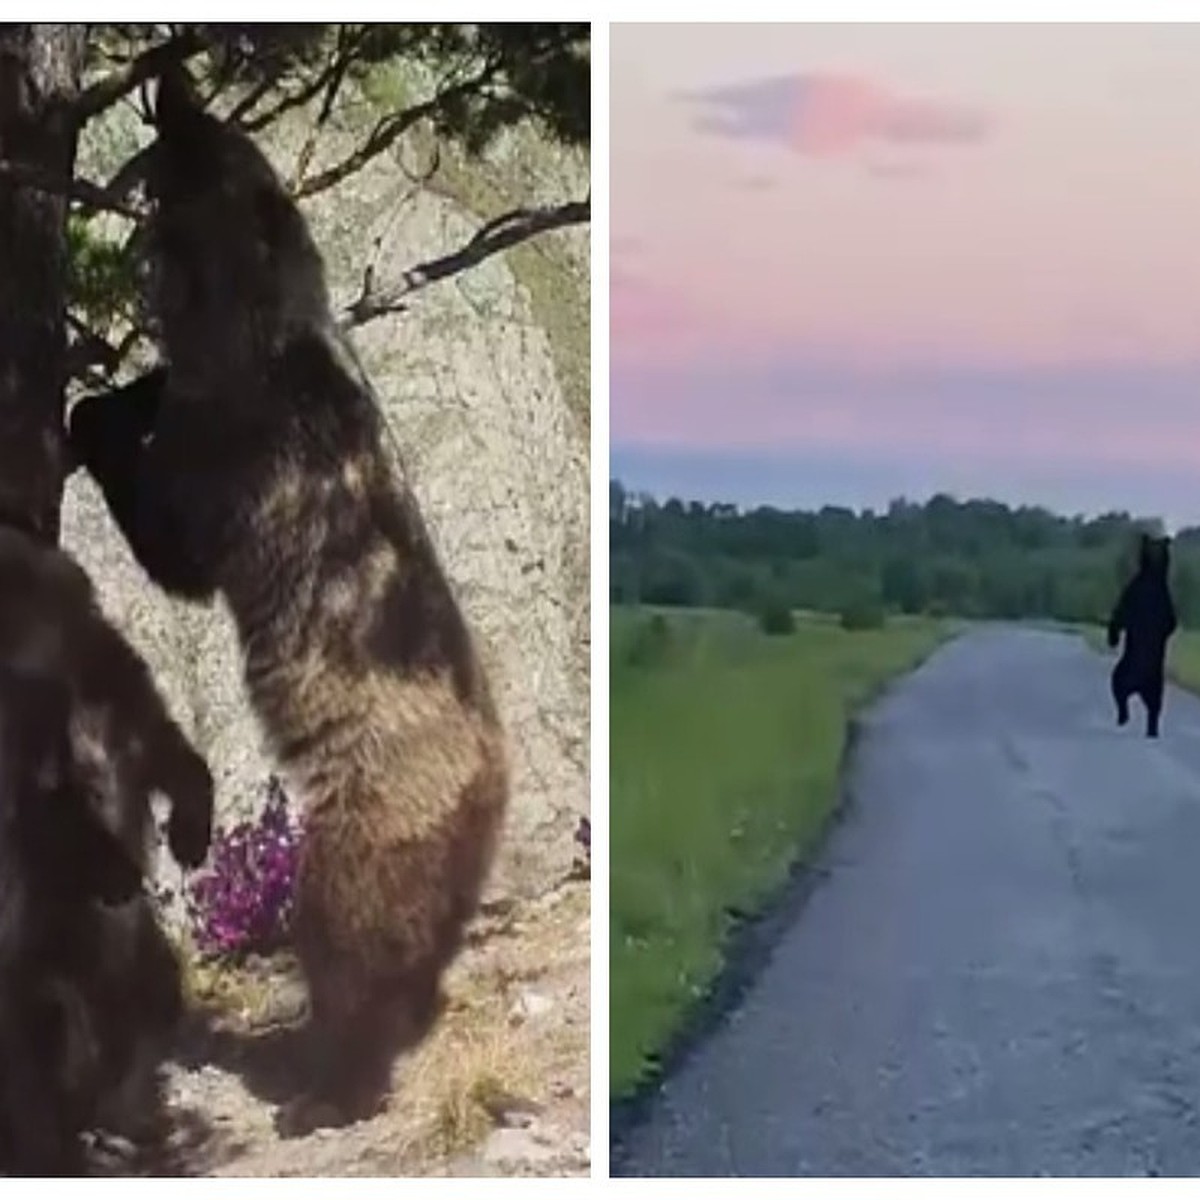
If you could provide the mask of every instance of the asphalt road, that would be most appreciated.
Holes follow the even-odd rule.
[[[1118,731],[1106,685],[1111,662],[1068,635],[992,628],[945,646],[868,712],[849,775],[849,810],[821,859],[824,877],[740,1004],[666,1082],[643,1123],[625,1137],[621,1175],[1200,1175],[1200,700],[1170,688],[1159,742],[1146,740],[1138,701],[1129,727]]]

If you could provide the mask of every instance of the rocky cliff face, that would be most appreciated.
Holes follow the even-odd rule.
[[[356,329],[351,338],[384,407],[402,468],[420,503],[485,656],[507,731],[514,778],[512,813],[492,892],[525,896],[543,891],[570,865],[574,826],[588,806],[589,700],[589,232],[585,226],[541,237],[414,295],[408,310]],[[326,260],[331,288],[339,307],[358,296],[365,264],[373,259],[380,282],[462,245],[482,221],[519,204],[559,202],[587,194],[589,165],[586,155],[567,154],[522,129],[506,136],[482,163],[464,161],[442,146],[438,171],[425,183],[413,179],[434,148],[413,140],[303,206]],[[218,782],[221,821],[243,814],[259,802],[270,765],[244,697],[236,638],[226,611],[173,602],[151,584],[135,563],[90,479],[80,472],[71,480],[63,506],[64,542],[92,575],[106,610],[146,657],[177,718],[209,759]],[[131,116],[116,114],[84,148],[103,177],[144,136]],[[262,144],[287,179],[312,126],[302,113],[272,130]],[[368,113],[333,122],[320,137],[310,172],[343,156],[370,118]]]

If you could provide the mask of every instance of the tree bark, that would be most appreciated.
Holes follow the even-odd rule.
[[[54,193],[0,180],[0,522],[21,524],[57,543],[65,458],[63,419],[66,354],[65,305],[68,266],[66,238],[67,196],[74,170],[77,130],[70,107],[79,92],[87,27],[79,24],[0,24],[0,159],[27,169],[56,184]]]

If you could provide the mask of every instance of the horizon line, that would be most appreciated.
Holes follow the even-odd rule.
[[[1010,512],[1037,511],[1063,521],[1093,523],[1109,519],[1121,519],[1133,524],[1149,522],[1165,522],[1163,514],[1135,513],[1127,509],[1116,509],[1068,512],[1040,503],[1023,502],[1015,504],[991,496],[979,495],[967,496],[944,489],[933,490],[922,500],[906,494],[893,495],[883,506],[828,502],[817,508],[800,506],[790,508],[768,503],[747,503],[673,494],[667,495],[661,490],[644,487],[630,488],[617,476],[610,476],[608,483],[621,485],[631,503],[647,498],[661,506],[673,500],[683,505],[699,504],[707,508],[719,507],[731,509],[739,516],[765,511],[787,515],[818,514],[826,508],[850,513],[857,519],[883,516],[896,503],[925,509],[934,499],[946,499],[960,507],[975,504],[995,505]],[[1179,525],[1172,536],[1178,537],[1186,533],[1200,533],[1200,523]]]

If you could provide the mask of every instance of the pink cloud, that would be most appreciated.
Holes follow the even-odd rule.
[[[726,314],[700,305],[690,299],[686,285],[666,286],[634,273],[619,263],[614,263],[610,271],[610,347],[613,360],[663,365],[684,364],[717,343],[735,353],[752,351],[763,342],[764,332],[748,328],[745,323],[731,324]]]
[[[642,343],[656,344],[663,339],[674,339],[692,330],[696,319],[683,301],[669,291],[615,267],[610,275],[610,339],[614,347],[632,348]]]
[[[686,369],[690,364],[711,359],[715,352],[722,361],[759,358],[775,344],[775,331],[757,321],[755,312],[737,312],[703,305],[690,298],[702,290],[686,281],[676,286],[664,286],[614,265],[610,271],[610,358],[614,364],[651,370]]]
[[[871,80],[852,75],[819,72],[772,78],[727,88],[713,89],[687,98],[705,107],[696,124],[705,131],[734,139],[772,140],[806,156],[824,157],[846,156],[864,143],[917,144],[961,144],[981,141],[990,132],[991,122],[980,108],[938,99],[905,96]]]

